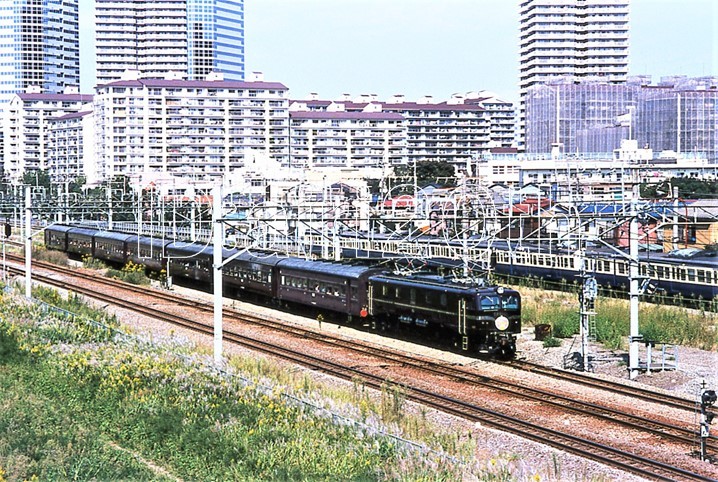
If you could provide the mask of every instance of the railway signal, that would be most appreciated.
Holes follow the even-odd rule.
[[[708,412],[708,408],[712,407],[718,399],[718,396],[715,390],[707,390],[705,380],[702,385],[700,400],[701,417],[700,428],[700,446],[701,444],[700,450],[701,460],[704,461],[710,460],[707,454],[707,441],[710,435],[710,426],[715,416],[713,412]]]

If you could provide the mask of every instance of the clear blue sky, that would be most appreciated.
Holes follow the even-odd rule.
[[[396,93],[404,93],[410,101],[427,94],[443,100],[454,93],[483,90],[493,91],[506,100],[518,101],[518,0],[245,0],[245,59],[247,72],[262,71],[266,80],[282,82],[289,87],[292,98],[304,98],[312,91],[329,100],[344,94],[376,94],[383,100]],[[718,0],[631,0],[630,74],[650,74],[655,81],[664,75],[718,76]],[[92,0],[81,0],[82,92],[90,92],[94,84],[94,69],[92,65]]]

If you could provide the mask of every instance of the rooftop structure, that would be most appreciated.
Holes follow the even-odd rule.
[[[710,163],[705,157],[692,155],[678,155],[674,152],[657,153],[650,149],[640,148],[638,142],[624,140],[619,148],[612,153],[596,153],[592,155],[542,156],[528,154],[510,155],[490,155],[478,162],[475,170],[482,185],[500,184],[517,189],[526,185],[536,185],[551,193],[555,200],[581,199],[599,201],[611,201],[622,200],[631,193],[633,186],[643,183],[657,184],[670,178],[683,177],[714,181],[718,179],[718,164]]]
[[[243,0],[173,0],[151,1],[119,0],[96,0],[96,50],[97,80],[99,84],[120,80],[125,70],[137,70],[142,78],[163,78],[169,75],[175,75],[182,79],[200,80],[215,72],[221,73],[226,80],[244,81],[244,13]]]

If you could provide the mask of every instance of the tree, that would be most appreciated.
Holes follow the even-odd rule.
[[[83,175],[81,175],[68,183],[68,192],[71,193],[81,194],[87,183],[86,177]]]
[[[50,192],[51,181],[49,172],[46,170],[33,169],[35,170],[26,170],[23,175],[23,184],[38,187],[43,187],[48,192]]]
[[[718,181],[706,181],[693,178],[679,177],[675,177],[656,184],[650,184],[644,183],[640,185],[640,196],[647,199],[671,199],[673,196],[672,188],[677,188],[679,197],[686,199],[713,199],[718,198]]]
[[[456,179],[454,166],[446,162],[430,161],[416,161],[416,185],[421,188],[431,184],[437,185],[443,187],[456,186]],[[395,170],[395,176],[401,180],[400,182],[413,185],[414,183],[414,164],[398,166]]]

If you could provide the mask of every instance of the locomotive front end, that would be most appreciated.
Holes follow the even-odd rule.
[[[521,297],[517,291],[499,286],[477,290],[476,299],[477,318],[480,326],[483,326],[479,350],[500,358],[512,358],[516,352],[516,339],[521,330]]]

